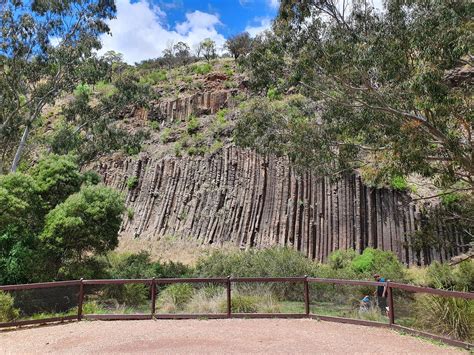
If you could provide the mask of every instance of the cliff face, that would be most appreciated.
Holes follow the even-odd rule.
[[[122,227],[122,238],[146,238],[152,240],[171,235],[192,238],[203,244],[218,244],[226,242],[242,248],[288,245],[319,261],[325,261],[333,250],[351,248],[360,251],[367,247],[374,247],[395,252],[402,261],[408,264],[427,264],[434,260],[445,260],[460,250],[431,247],[421,251],[415,251],[410,245],[411,236],[418,230],[421,220],[420,214],[406,195],[386,189],[369,188],[363,184],[358,176],[352,175],[334,182],[327,179],[318,179],[308,173],[300,175],[293,170],[286,160],[273,157],[263,157],[251,151],[229,147],[212,156],[204,158],[173,158],[153,159],[143,153],[139,159],[128,158],[124,160],[104,160],[96,166],[105,183],[127,193],[127,205],[135,211],[133,218],[125,220]],[[131,190],[127,186],[127,180],[135,176],[139,181]]]

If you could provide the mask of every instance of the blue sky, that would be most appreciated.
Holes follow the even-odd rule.
[[[221,49],[226,38],[231,35],[246,31],[254,36],[269,27],[278,10],[279,0],[209,0],[205,1],[193,0],[116,0],[117,6],[117,18],[109,22],[113,36],[102,36],[103,48],[102,53],[108,50],[113,50],[123,53],[126,61],[132,63],[160,56],[162,51],[168,44],[183,41],[189,44],[191,48],[205,38],[211,37]]]

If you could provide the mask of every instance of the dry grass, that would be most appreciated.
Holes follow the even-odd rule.
[[[193,240],[169,236],[158,239],[153,236],[145,236],[135,239],[131,236],[126,235],[122,235],[119,241],[119,245],[115,251],[119,253],[138,253],[141,251],[145,251],[149,252],[153,261],[159,260],[166,261],[180,262],[186,265],[193,266],[200,257],[207,255],[211,251],[216,249],[223,250],[238,250],[238,248],[229,244],[217,245],[203,245]]]

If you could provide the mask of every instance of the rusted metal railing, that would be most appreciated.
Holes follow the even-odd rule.
[[[474,345],[458,340],[424,332],[396,324],[396,309],[393,297],[393,290],[398,289],[418,293],[423,293],[440,296],[460,298],[468,300],[474,300],[474,293],[470,292],[449,291],[392,282],[316,278],[307,276],[299,277],[227,277],[205,278],[163,278],[141,279],[125,279],[79,280],[0,286],[0,291],[18,291],[47,288],[78,286],[77,315],[72,315],[40,319],[22,320],[0,323],[0,328],[68,321],[81,321],[82,319],[119,320],[159,319],[238,318],[308,318],[346,323],[390,328],[442,341],[451,345],[471,349]],[[349,318],[321,315],[311,313],[310,304],[310,287],[312,283],[354,286],[386,286],[389,311],[388,316],[388,323]],[[304,313],[232,313],[232,283],[268,283],[303,283]],[[204,283],[223,284],[226,289],[226,312],[217,314],[157,314],[156,309],[157,285],[175,284],[179,283]],[[94,285],[124,285],[126,284],[141,284],[150,286],[150,298],[151,302],[150,313],[144,314],[83,314],[85,291],[85,286]]]

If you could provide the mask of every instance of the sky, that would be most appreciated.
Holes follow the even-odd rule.
[[[277,15],[279,0],[135,0],[116,0],[117,10],[116,18],[108,22],[112,35],[105,35],[101,37],[103,47],[100,53],[112,50],[122,53],[125,61],[131,64],[147,59],[159,57],[169,43],[186,42],[191,48],[204,39],[209,37],[215,41],[220,50],[223,46],[227,37],[247,30],[253,36],[269,28],[272,20]]]

